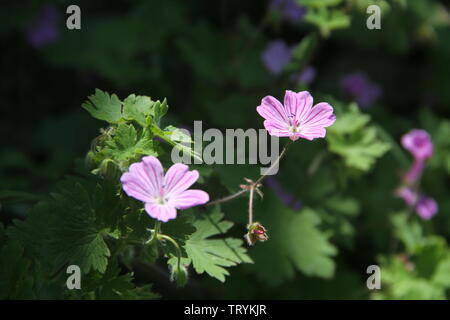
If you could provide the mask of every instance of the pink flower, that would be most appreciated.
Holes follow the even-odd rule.
[[[423,220],[427,220],[431,219],[435,215],[436,215],[438,211],[438,207],[437,202],[433,199],[423,194],[419,194],[410,187],[400,187],[396,192],[397,196],[403,199],[406,205],[411,208],[414,208],[416,212]]]
[[[127,195],[144,202],[146,211],[151,217],[164,222],[176,218],[177,213],[176,209],[186,209],[194,206],[203,204],[209,201],[209,195],[205,192],[201,190],[186,190],[197,181],[199,174],[196,170],[189,171],[186,165],[179,163],[172,165],[164,175],[163,168],[159,160],[152,156],[142,157],[142,161],[131,165],[128,172],[124,173],[121,177],[121,181],[123,189]]]
[[[417,204],[416,207],[416,211],[417,213],[422,219],[427,220],[431,219],[437,212],[438,210],[438,206],[435,200],[429,197],[425,196],[422,195],[419,199]]]
[[[404,148],[411,152],[415,159],[419,160],[423,160],[427,159],[431,157],[433,153],[433,145],[429,134],[424,130],[418,129],[414,129],[402,136],[401,142]]]
[[[333,112],[333,108],[327,103],[319,103],[313,107],[313,99],[309,92],[305,91],[296,93],[290,90],[286,90],[284,101],[284,105],[272,96],[267,96],[262,99],[261,105],[257,107],[257,112],[265,119],[264,126],[271,136],[288,137],[294,141],[300,138],[311,140],[325,137],[326,133],[325,127],[331,126],[335,122],[336,118]]]

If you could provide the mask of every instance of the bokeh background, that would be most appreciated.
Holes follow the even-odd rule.
[[[169,280],[167,270],[157,265],[152,269],[136,268],[137,281],[154,283],[153,289],[165,298],[247,298],[324,299],[411,298],[446,299],[450,285],[450,251],[447,244],[450,234],[450,17],[446,1],[419,0],[375,1],[363,0],[271,1],[199,0],[101,1],[2,1],[0,11],[1,71],[0,164],[1,222],[7,226],[15,219],[23,219],[36,197],[53,192],[56,181],[71,173],[75,159],[84,157],[104,124],[92,118],[80,105],[97,87],[124,98],[132,93],[147,95],[156,100],[167,98],[169,110],[164,123],[192,129],[194,120],[202,120],[204,128],[262,128],[262,118],[254,111],[263,96],[272,95],[282,100],[286,89],[310,91],[317,101],[329,101],[342,115],[348,115],[349,126],[361,120],[361,115],[370,116],[370,129],[376,128],[378,140],[368,139],[367,145],[354,136],[343,146],[337,145],[340,132],[336,131],[334,141],[300,142],[291,148],[277,176],[267,180],[264,187],[265,199],[256,203],[256,216],[269,230],[271,240],[248,249],[255,263],[231,268],[226,283],[192,273],[189,284],[183,289],[176,288]],[[427,161],[420,188],[438,203],[438,212],[431,220],[423,220],[394,194],[413,158],[400,144],[400,138],[414,127],[429,132],[434,145],[434,155]],[[245,176],[256,177],[258,172],[245,166],[216,166],[210,181],[218,181],[232,192]],[[246,199],[241,199],[222,206],[227,218],[237,223],[231,231],[241,238],[246,219]],[[383,290],[375,292],[366,288],[366,267],[373,264],[381,265],[383,274]],[[71,3],[81,7],[81,30],[68,30],[66,9]],[[381,30],[368,30],[366,7],[376,3],[381,9]],[[294,229],[286,229],[299,212],[311,212]],[[212,188],[211,194],[224,195],[223,188]],[[369,125],[362,124],[361,135]]]

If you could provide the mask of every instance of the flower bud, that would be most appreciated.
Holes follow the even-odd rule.
[[[180,264],[178,268],[178,266],[173,266],[171,269],[171,281],[173,281],[176,283],[177,287],[184,287],[186,284],[188,280],[188,273],[187,269],[184,265]]]
[[[248,232],[245,237],[249,245],[253,245],[258,241],[264,241],[268,240],[267,230],[258,222],[256,222],[248,226]]]

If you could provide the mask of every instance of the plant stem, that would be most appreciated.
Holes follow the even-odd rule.
[[[253,224],[253,198],[255,185],[251,185],[253,186],[250,186],[249,203],[249,223],[248,221],[249,226]]]
[[[254,188],[260,183],[264,180],[263,179],[268,175],[266,173],[265,175],[261,175],[256,182],[252,183],[247,189],[243,189],[235,193],[225,197],[212,201],[208,202],[205,206],[210,206],[218,204],[232,200],[238,197]],[[267,172],[271,172],[274,167],[278,165],[280,161],[284,156],[289,146],[292,142],[291,139],[284,147],[281,153],[275,161],[267,171]]]
[[[151,236],[149,240],[145,242],[145,244],[149,244],[153,242],[154,240],[158,238],[158,234],[160,233],[161,226],[161,222],[158,220],[155,221],[155,226],[153,230],[149,229],[146,230],[152,231],[152,232]]]
[[[177,268],[180,269],[181,259],[181,250],[178,244],[174,239],[169,236],[162,234],[157,234],[158,240],[162,240],[161,239],[169,241],[175,248],[177,252]]]

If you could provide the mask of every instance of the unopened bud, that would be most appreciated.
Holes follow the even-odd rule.
[[[186,284],[188,280],[188,273],[187,269],[184,265],[180,264],[179,266],[173,266],[171,269],[171,280],[175,282],[178,287],[184,287]]]
[[[245,237],[249,245],[253,245],[258,241],[264,241],[268,240],[267,230],[258,222],[256,222],[248,226],[248,232]]]

